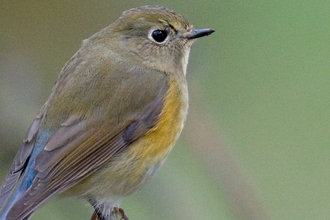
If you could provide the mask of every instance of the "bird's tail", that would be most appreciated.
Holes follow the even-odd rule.
[[[23,191],[19,190],[19,188],[16,189],[16,190],[11,196],[2,209],[1,208],[0,215],[0,220],[15,220],[8,217],[9,210],[10,211],[16,202],[21,198],[24,193]],[[14,219],[17,220],[19,219]],[[23,219],[26,220],[28,219]]]

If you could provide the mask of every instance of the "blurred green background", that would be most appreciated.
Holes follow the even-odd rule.
[[[16,1],[2,0],[0,6],[0,179],[2,181],[18,148],[21,143],[30,124],[49,94],[58,74],[65,63],[79,48],[81,41],[116,20],[125,9],[148,4],[157,4],[166,6],[182,14],[198,28],[213,28],[217,31],[211,36],[198,40],[192,48],[187,76],[190,90],[190,111],[185,129],[179,141],[159,173],[139,192],[125,199],[122,205],[131,220],[143,219],[277,219],[286,220],[329,219],[330,213],[329,166],[330,96],[330,5],[328,1],[264,1],[258,0],[242,1],[232,0],[176,1],[172,0],[162,1],[113,1],[107,0],[73,1]],[[82,200],[57,198],[46,204],[32,219],[89,219],[93,209]]]

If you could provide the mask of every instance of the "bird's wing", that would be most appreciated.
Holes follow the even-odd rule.
[[[135,84],[124,82],[119,85],[120,89],[116,88],[112,91],[127,91],[128,93],[123,97],[114,94],[109,100],[116,99],[125,99],[114,101],[121,106],[110,106],[117,112],[119,107],[120,116],[114,119],[119,123],[101,124],[94,123],[90,120],[81,120],[73,115],[69,117],[62,123],[60,128],[51,136],[41,152],[38,155],[35,162],[35,169],[36,175],[30,187],[11,209],[8,215],[9,219],[23,219],[31,214],[51,197],[55,194],[62,192],[74,185],[97,170],[115,155],[120,152],[149,131],[158,121],[168,89],[168,83],[163,73],[157,72],[148,73],[148,77],[140,82],[135,80],[136,75],[132,74]],[[31,150],[28,151],[22,160],[20,155],[16,156],[15,161],[22,161],[13,170],[22,170]],[[10,183],[9,190],[13,188],[18,177],[11,175],[6,182]],[[149,79],[154,83],[149,84],[148,91],[142,91]],[[121,102],[133,103],[133,110],[131,105],[121,104]],[[42,125],[38,132],[43,132]],[[153,81],[152,77],[159,77]],[[8,197],[7,193],[4,197]]]
[[[5,180],[0,189],[0,211],[3,206],[7,200],[18,181],[22,174],[22,173],[25,169],[28,159],[30,156],[32,152],[35,143],[36,137],[36,135],[39,129],[41,120],[43,116],[44,106],[31,125],[26,136],[26,138],[23,142],[23,144],[17,153],[15,158],[12,163],[11,168],[8,174],[7,175]]]

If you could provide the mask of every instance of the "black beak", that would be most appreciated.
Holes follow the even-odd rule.
[[[194,29],[189,33],[187,33],[187,35],[185,37],[190,40],[190,39],[194,39],[206,36],[211,34],[216,31],[213,29]]]

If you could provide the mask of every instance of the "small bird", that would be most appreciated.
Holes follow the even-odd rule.
[[[125,11],[119,19],[84,41],[81,47],[62,69],[49,97],[28,130],[26,137],[13,162],[10,170],[0,190],[0,220],[26,220],[52,197],[56,195],[73,196],[85,199],[95,208],[94,219],[109,220],[115,219],[119,216],[125,219],[129,219],[119,207],[122,198],[134,192],[143,186],[164,162],[181,132],[186,118],[188,106],[188,95],[186,79],[186,71],[190,49],[195,39],[214,33],[214,29],[196,29],[182,16],[167,8],[160,6],[144,6]]]

